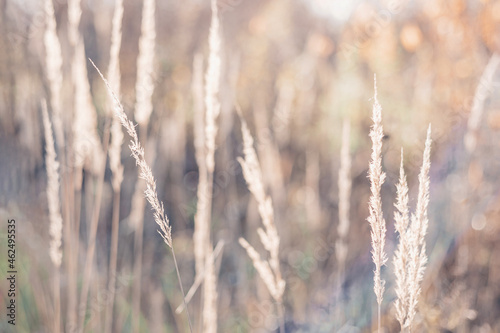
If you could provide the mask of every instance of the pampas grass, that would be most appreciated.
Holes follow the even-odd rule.
[[[430,167],[431,133],[431,126],[429,125],[426,138],[422,166],[419,175],[419,190],[416,211],[411,217],[411,225],[410,256],[410,265],[408,281],[409,294],[408,317],[408,322],[407,326],[411,328],[411,324],[416,313],[416,307],[418,302],[418,298],[421,292],[420,285],[422,281],[427,261],[425,236],[427,232],[428,224],[428,217],[427,213],[429,201],[429,192],[430,182],[429,173]]]
[[[400,324],[402,331],[411,331],[412,325],[416,312],[416,308],[421,291],[420,286],[424,274],[427,257],[425,249],[426,246],[425,237],[428,225],[427,209],[429,202],[429,187],[430,183],[429,174],[430,167],[431,131],[431,127],[429,124],[425,146],[422,165],[419,176],[419,191],[417,205],[415,213],[409,219],[408,196],[408,187],[403,165],[403,150],[401,152],[400,178],[397,188],[397,197],[395,217],[395,228],[399,235],[399,243],[394,256],[394,261],[396,280],[396,290],[397,300],[395,301],[396,313],[396,317]]]
[[[401,152],[400,175],[399,182],[397,186],[397,197],[395,206],[396,210],[394,214],[395,225],[395,229],[399,236],[399,242],[393,260],[395,269],[396,283],[395,291],[398,299],[395,301],[396,313],[396,317],[400,324],[402,329],[406,326],[406,321],[408,314],[408,301],[409,289],[407,276],[409,271],[410,234],[408,229],[409,223],[408,200],[408,187],[403,164],[403,148]]]
[[[374,77],[374,99],[372,119],[373,119],[373,124],[369,134],[372,141],[372,147],[371,160],[369,166],[369,177],[371,185],[371,195],[369,203],[369,210],[370,214],[368,218],[371,229],[372,251],[372,259],[375,265],[374,278],[374,291],[376,296],[378,307],[378,332],[380,333],[381,325],[381,305],[385,288],[385,280],[381,280],[381,267],[387,262],[387,256],[385,252],[385,246],[386,224],[383,216],[381,196],[381,187],[385,180],[385,174],[382,170],[382,156],[381,156],[383,133],[383,128],[381,123],[382,117],[382,109],[378,101],[377,96],[376,77]]]

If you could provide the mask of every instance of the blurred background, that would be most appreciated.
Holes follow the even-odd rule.
[[[388,177],[382,188],[383,209],[387,225],[388,264],[381,272],[387,282],[382,324],[385,332],[399,332],[393,304],[395,297],[392,258],[397,243],[393,215],[402,146],[412,211],[416,204],[419,172],[427,127],[432,123],[431,187],[427,247],[429,259],[414,327],[416,332],[500,332],[500,256],[500,179],[500,74],[498,54],[500,50],[500,1],[444,0],[427,1],[218,0],[222,39],[221,110],[216,154],[211,231],[213,242],[224,241],[218,274],[219,332],[273,332],[279,329],[272,300],[247,255],[237,241],[242,235],[264,255],[255,231],[261,224],[256,203],[248,190],[236,158],[243,155],[240,122],[233,105],[239,104],[251,130],[263,172],[266,189],[273,199],[275,221],[281,239],[280,256],[283,276],[287,283],[284,299],[287,332],[369,332],[375,329],[376,313],[368,217],[369,183],[367,173],[371,147],[369,135],[375,73],[384,126],[383,167]],[[18,301],[17,332],[51,332],[51,264],[47,248],[50,240],[46,189],[45,142],[41,117],[41,100],[49,97],[43,46],[44,18],[43,1],[0,0],[0,235],[2,272],[7,272],[6,219],[15,218],[17,225]],[[154,69],[153,112],[148,127],[146,154],[154,154],[152,165],[160,198],[172,225],[174,244],[185,290],[194,282],[193,229],[198,178],[193,135],[193,58],[202,53],[206,69],[211,11],[209,1],[156,1],[156,45]],[[123,144],[124,179],[121,192],[117,287],[114,332],[131,332],[131,317],[139,316],[141,332],[185,332],[185,316],[173,313],[182,300],[170,252],[158,235],[149,204],[144,211],[144,242],[140,313],[132,313],[131,292],[134,251],[134,224],[130,217],[138,170],[127,146]],[[133,115],[142,1],[124,0],[122,47],[120,51],[121,97],[126,114]],[[114,1],[83,0],[80,31],[84,39],[85,54],[104,70],[108,65]],[[338,220],[338,179],[343,120],[351,121],[350,145],[352,189],[345,275],[339,284],[335,248]],[[89,306],[99,303],[99,294],[106,289],[113,193],[109,165],[105,171]],[[74,106],[69,84],[71,75],[67,26],[67,1],[54,1],[57,30],[63,50],[63,114],[72,114]],[[80,241],[70,246],[82,247],[78,275],[83,269],[94,192],[92,170],[83,171]],[[97,132],[102,138],[107,119],[106,91],[96,71],[87,63],[90,87],[97,114]],[[198,291],[190,304],[196,324],[201,300]],[[1,278],[1,308],[5,310],[7,281]],[[64,273],[61,277],[63,322],[66,280]],[[0,330],[9,332],[1,310]],[[99,324],[87,326],[88,332],[100,332]],[[103,307],[95,306],[94,315],[99,318]],[[67,118],[64,129],[72,131]],[[61,171],[74,167],[62,164]]]

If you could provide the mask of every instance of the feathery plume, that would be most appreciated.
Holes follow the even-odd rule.
[[[73,76],[72,74],[75,90],[73,130],[74,134],[73,148],[75,156],[74,164],[79,169],[84,167],[89,169],[96,174],[101,167],[104,160],[104,156],[101,145],[99,136],[97,132],[97,113],[92,101],[86,67],[83,40],[81,35],[76,46],[72,66]],[[77,187],[81,186],[81,179],[77,179],[76,183]]]
[[[52,109],[54,128],[57,143],[63,147],[64,143],[63,125],[62,121],[61,106],[62,72],[62,54],[60,42],[57,33],[57,29],[52,0],[44,0],[45,20],[44,43],[46,55],[45,60],[46,73],[49,84],[50,98]]]
[[[263,260],[256,250],[243,238],[240,237],[239,240],[240,245],[245,249],[259,275],[268,289],[273,299],[277,300],[281,300],[284,291],[285,285],[284,281],[278,281],[270,266],[268,262]]]
[[[416,308],[421,291],[420,287],[427,261],[425,236],[427,232],[428,224],[428,215],[429,193],[430,181],[429,174],[430,168],[431,134],[431,125],[429,125],[425,146],[422,165],[419,175],[419,190],[416,211],[411,217],[411,224],[410,231],[411,235],[410,242],[410,262],[408,282],[409,291],[408,300],[408,313],[407,322],[404,326],[410,327],[416,312]]]
[[[60,199],[59,194],[60,186],[58,168],[59,170],[59,164],[56,159],[55,147],[51,125],[48,114],[45,99],[42,103],[42,111],[44,127],[44,131],[46,144],[46,160],[47,176],[48,180],[47,185],[47,193],[49,212],[50,225],[49,232],[51,237],[49,253],[51,260],[56,268],[54,274],[54,333],[60,332],[60,318],[61,314],[60,299],[60,268],[62,260],[62,248],[61,250],[63,221],[61,216]]]
[[[410,248],[409,239],[409,229],[408,187],[403,164],[403,149],[401,149],[400,177],[397,187],[397,201],[395,205],[396,210],[394,214],[395,226],[395,230],[399,235],[399,242],[394,257],[394,263],[396,279],[396,290],[397,300],[395,301],[396,313],[396,317],[400,324],[402,329],[405,327],[408,314],[408,297],[409,293],[408,276],[410,259],[409,252]]]
[[[48,182],[47,187],[47,194],[49,211],[50,225],[50,232],[51,238],[49,255],[56,268],[60,267],[62,259],[61,242],[62,244],[62,219],[60,211],[60,203],[59,190],[60,186],[59,179],[59,163],[56,158],[55,148],[52,130],[52,126],[49,118],[45,101],[42,102],[42,110],[46,147],[46,162]]]
[[[159,201],[156,189],[156,182],[152,174],[151,169],[147,163],[144,156],[144,149],[138,140],[138,136],[133,123],[128,118],[119,99],[114,92],[106,79],[94,63],[89,59],[92,64],[97,71],[107,87],[108,93],[113,97],[115,114],[119,118],[122,125],[127,131],[132,138],[130,142],[129,147],[140,171],[140,177],[146,181],[146,187],[145,194],[148,201],[151,205],[154,212],[154,218],[160,229],[158,232],[165,242],[171,249],[180,288],[185,306],[185,296],[175,254],[172,241],[171,228],[168,218],[164,212],[163,204]],[[189,313],[186,309],[190,331],[192,333],[192,327]]]
[[[145,0],[143,4],[141,30],[141,36],[139,42],[139,53],[137,61],[136,99],[135,118],[140,126],[145,126],[148,122],[153,109],[152,101],[152,97],[154,89],[153,76],[153,71],[155,48],[156,33],[155,28],[155,0]]]
[[[372,250],[372,259],[375,265],[374,278],[374,291],[376,295],[378,306],[378,324],[380,333],[381,305],[385,288],[385,280],[381,280],[381,267],[387,262],[387,257],[384,249],[385,245],[386,224],[383,216],[381,196],[381,187],[385,180],[385,174],[382,170],[382,142],[383,138],[382,115],[382,109],[377,98],[376,76],[374,78],[374,96],[373,113],[372,118],[374,122],[370,131],[370,137],[372,141],[372,147],[371,160],[369,166],[369,177],[371,185],[371,194],[369,204],[369,210],[370,214],[368,218],[371,228]]]
[[[172,248],[172,244],[171,227],[168,219],[164,212],[163,204],[159,201],[156,189],[156,182],[152,173],[151,169],[147,163],[144,156],[144,149],[138,139],[138,136],[133,122],[129,120],[124,110],[122,105],[106,79],[94,63],[90,60],[92,64],[96,69],[107,87],[108,93],[113,97],[115,115],[119,118],[120,122],[132,139],[130,142],[129,147],[138,167],[140,171],[140,177],[146,181],[146,188],[145,192],[146,198],[152,207],[154,214],[154,218],[160,229],[158,232],[169,247]]]
[[[215,140],[218,128],[216,122],[216,120],[220,112],[220,103],[218,97],[220,82],[221,62],[220,49],[221,41],[219,29],[220,29],[220,24],[218,16],[217,0],[211,0],[211,7],[212,13],[211,24],[209,34],[209,51],[208,66],[205,79],[206,80],[205,93],[205,106],[206,110],[205,125],[205,136],[207,153],[206,156],[206,165],[209,172],[213,172],[215,163],[214,159],[215,145]]]
[[[261,217],[265,230],[258,228],[257,232],[264,247],[270,254],[269,262],[264,265],[260,257],[246,241],[240,238],[240,244],[246,249],[256,268],[272,296],[277,303],[281,303],[283,294],[285,287],[285,282],[282,278],[279,263],[279,247],[280,239],[274,222],[272,201],[270,197],[266,195],[263,184],[261,171],[258,159],[253,144],[253,139],[245,121],[241,118],[244,148],[243,149],[245,159],[237,158],[241,165],[246,182],[249,189],[257,201],[259,213]]]

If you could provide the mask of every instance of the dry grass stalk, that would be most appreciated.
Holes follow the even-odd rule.
[[[47,185],[47,195],[49,211],[50,227],[49,232],[51,237],[49,255],[55,267],[54,290],[54,316],[53,320],[54,326],[54,332],[60,332],[61,309],[60,304],[60,268],[62,260],[62,249],[61,251],[63,222],[61,214],[59,190],[60,189],[59,174],[59,164],[56,158],[55,147],[52,130],[52,126],[48,114],[46,104],[44,100],[42,104],[42,109],[46,147],[46,160],[47,176],[48,180]]]
[[[427,232],[428,224],[428,217],[427,213],[429,201],[429,194],[430,180],[429,175],[430,167],[431,133],[431,127],[429,124],[425,146],[422,165],[419,175],[419,190],[416,211],[411,217],[411,225],[410,230],[411,234],[410,245],[410,263],[408,281],[409,292],[408,301],[408,316],[406,326],[410,328],[416,313],[416,307],[418,302],[418,298],[421,292],[420,286],[427,261],[425,236]]]
[[[62,219],[60,211],[60,203],[59,190],[60,186],[59,179],[59,163],[56,158],[55,147],[52,130],[52,126],[47,111],[45,101],[42,105],[43,122],[44,122],[46,146],[46,159],[48,183],[47,188],[48,205],[49,209],[51,242],[49,254],[54,265],[58,268],[61,266],[62,256],[61,246],[62,242]]]
[[[113,98],[115,115],[119,118],[120,122],[132,139],[130,142],[129,147],[138,167],[140,171],[140,177],[146,181],[146,188],[145,193],[147,201],[150,203],[154,212],[154,218],[160,229],[158,232],[169,247],[172,248],[172,244],[171,227],[168,219],[164,212],[164,207],[159,201],[156,189],[156,182],[152,173],[151,169],[147,163],[144,156],[144,149],[138,139],[138,136],[133,123],[128,118],[119,99],[112,89],[108,82],[93,62],[92,62],[105,84],[109,93]]]
[[[193,87],[192,85],[194,100],[194,134],[195,156],[198,167],[199,181],[197,191],[197,207],[195,216],[194,233],[193,237],[194,241],[195,267],[197,278],[204,271],[205,259],[204,260],[210,230],[209,225],[208,212],[209,208],[208,205],[210,193],[208,191],[211,189],[208,184],[208,173],[206,165],[206,154],[203,112],[203,57],[199,54],[194,58],[193,69]]]
[[[50,100],[52,108],[52,115],[54,126],[54,130],[57,142],[60,146],[64,146],[64,139],[61,106],[62,72],[62,54],[60,42],[57,33],[57,29],[52,0],[44,0],[45,19],[44,42],[46,55],[45,60],[46,73],[49,84],[50,96]]]
[[[467,132],[464,138],[465,146],[469,153],[475,149],[477,140],[477,133],[481,120],[484,108],[484,102],[489,95],[492,89],[494,75],[500,63],[500,54],[494,53],[491,57],[480,79],[480,81],[476,89],[470,114],[467,126]]]
[[[139,40],[139,53],[137,61],[136,99],[136,103],[134,117],[141,127],[147,125],[153,109],[152,102],[152,97],[154,89],[153,76],[153,72],[155,49],[156,34],[155,27],[155,0],[144,0],[143,4],[141,30],[141,36]]]
[[[204,295],[203,318],[203,333],[217,333],[217,292],[216,288],[217,284],[217,276],[215,272],[214,255],[211,242],[207,248],[207,252],[205,256],[205,269],[204,273],[205,277],[204,284]]]
[[[156,182],[153,176],[151,169],[147,163],[144,156],[144,149],[139,141],[133,122],[129,120],[120,101],[103,75],[91,60],[93,66],[98,72],[105,84],[109,94],[113,97],[115,116],[118,117],[122,125],[127,131],[132,138],[129,147],[138,167],[140,171],[140,177],[146,181],[146,186],[145,195],[154,212],[154,218],[160,229],[158,232],[165,242],[171,249],[177,274],[179,285],[185,303],[185,298],[178,267],[172,242],[171,227],[168,219],[164,212],[163,204],[159,201],[156,189]],[[188,317],[188,322],[192,333],[192,328],[189,313],[186,309]]]
[[[205,131],[202,135],[206,145],[205,150],[205,163],[200,163],[200,180],[198,188],[198,201],[197,214],[195,217],[195,223],[200,224],[196,237],[196,241],[200,241],[199,247],[195,252],[198,262],[198,270],[200,263],[200,248],[205,251],[203,258],[205,274],[203,305],[203,330],[206,332],[217,332],[217,293],[216,289],[217,281],[213,257],[213,249],[210,234],[210,222],[212,203],[213,176],[215,164],[215,143],[218,127],[216,123],[221,108],[218,96],[220,83],[221,60],[220,51],[221,43],[217,1],[211,0],[211,6],[212,14],[209,35],[209,54],[207,71],[205,77]],[[202,175],[204,172],[206,176]]]
[[[399,182],[397,186],[397,200],[395,205],[396,209],[394,214],[395,224],[395,229],[399,236],[399,242],[394,257],[394,263],[396,279],[396,286],[395,290],[398,298],[395,302],[396,312],[396,317],[400,324],[402,329],[405,327],[406,320],[408,313],[408,301],[409,289],[407,276],[409,271],[408,267],[409,265],[410,236],[408,228],[409,227],[408,188],[406,177],[403,164],[403,148],[401,154],[400,175]]]
[[[386,224],[383,216],[381,196],[381,188],[386,176],[382,169],[382,142],[383,138],[382,115],[382,109],[378,101],[377,97],[376,76],[374,82],[375,91],[374,96],[373,113],[372,118],[374,123],[370,131],[370,137],[372,141],[372,147],[371,160],[369,164],[369,177],[371,185],[371,194],[369,204],[369,210],[370,214],[368,218],[371,229],[372,251],[372,259],[375,265],[374,278],[374,291],[376,295],[378,307],[378,332],[380,332],[381,309],[381,305],[385,288],[385,280],[381,280],[381,267],[386,263],[387,259],[385,251],[385,246]]]
[[[121,44],[122,32],[121,32],[123,13],[123,0],[116,0],[112,24],[112,30],[110,54],[110,61],[108,71],[109,82],[111,87],[119,94],[121,89],[121,77],[119,63],[119,55]],[[111,141],[109,151],[109,158],[110,168],[112,172],[112,185],[115,192],[119,192],[123,178],[123,167],[121,163],[121,147],[124,137],[120,122],[116,117],[112,117],[111,132]],[[112,115],[112,106],[113,102],[111,99],[109,109]]]
[[[143,0],[141,28],[141,33],[139,41],[139,54],[137,60],[136,101],[134,115],[139,126],[142,143],[147,141],[147,128],[153,109],[152,98],[154,90],[153,73],[155,54],[156,33],[155,28],[156,24],[155,19],[155,0]],[[135,252],[134,267],[134,278],[132,299],[133,313],[140,313],[141,277],[142,266],[144,209],[145,207],[144,199],[140,198],[139,210],[137,210],[138,215],[135,221],[134,254]],[[132,332],[138,332],[139,328],[139,317],[135,316],[132,320]],[[144,184],[136,183],[136,193],[141,193],[144,188]]]
[[[75,166],[78,170],[84,167],[96,174],[102,167],[104,158],[97,129],[97,115],[90,92],[90,87],[87,76],[87,70],[84,50],[83,39],[80,37],[76,47],[72,65],[73,79],[75,90],[73,131],[74,135],[73,149],[75,154]],[[81,188],[81,171],[78,176],[75,184],[78,190]]]
[[[220,104],[218,96],[220,85],[221,60],[220,51],[221,44],[220,31],[220,24],[218,16],[217,0],[212,0],[211,3],[212,14],[211,23],[209,34],[209,50],[208,66],[205,78],[206,82],[205,89],[205,102],[206,114],[205,121],[206,157],[206,165],[209,173],[213,173],[214,167],[215,140],[218,128],[216,122],[216,120],[220,112]]]
[[[278,309],[281,313],[282,299],[286,284],[282,277],[279,264],[279,249],[280,239],[274,221],[274,215],[271,197],[267,196],[264,190],[260,165],[253,144],[253,139],[247,126],[245,121],[241,118],[244,149],[243,149],[245,159],[237,158],[242,167],[244,177],[247,183],[248,188],[257,201],[259,213],[266,231],[259,227],[257,231],[264,248],[270,253],[269,261],[263,261],[253,247],[243,238],[239,239],[240,244],[245,248],[255,267],[259,273],[274,300],[277,302]],[[283,317],[280,315],[280,330],[283,331]]]
[[[425,251],[425,236],[427,232],[428,222],[427,209],[429,202],[429,191],[430,181],[429,177],[430,163],[431,135],[431,128],[429,124],[425,146],[422,166],[419,176],[419,191],[416,212],[412,215],[410,221],[408,205],[408,187],[403,167],[403,150],[401,154],[400,181],[397,187],[397,197],[395,217],[395,228],[399,235],[399,243],[395,255],[394,260],[396,280],[396,293],[398,298],[395,303],[396,309],[396,316],[401,326],[402,331],[408,330],[411,331],[412,322],[416,313],[416,308],[421,291],[420,286],[423,276],[427,259]]]
[[[75,47],[78,41],[79,37],[79,26],[82,12],[81,9],[81,0],[68,0],[68,36],[72,47]]]
[[[108,290],[110,297],[106,303],[105,324],[104,328],[107,333],[112,332],[113,311],[115,296],[116,272],[118,244],[119,220],[120,196],[121,184],[123,180],[123,166],[121,163],[121,147],[124,137],[120,123],[117,117],[112,116],[112,101],[110,97],[109,109],[112,117],[111,132],[111,141],[109,151],[108,151],[110,168],[112,172],[112,185],[114,193],[113,199],[112,223],[109,268],[108,271]],[[120,85],[121,77],[119,65],[119,53],[121,45],[121,39],[122,35],[121,30],[123,14],[123,0],[116,0],[112,24],[112,30],[110,54],[110,62],[108,72],[111,87],[118,93],[120,92]]]
[[[342,139],[340,162],[340,167],[338,179],[339,195],[339,223],[337,229],[337,240],[335,246],[335,251],[337,260],[339,267],[339,271],[343,274],[347,252],[346,238],[348,233],[350,223],[349,216],[351,190],[352,184],[350,171],[351,169],[351,157],[349,152],[350,140],[350,122],[346,119],[343,124]]]

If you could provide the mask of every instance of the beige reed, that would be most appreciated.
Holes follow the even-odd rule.
[[[349,152],[350,138],[350,122],[346,119],[343,123],[341,152],[340,161],[340,167],[338,177],[339,203],[339,223],[337,229],[337,240],[335,244],[335,251],[337,262],[339,266],[339,271],[343,274],[347,252],[346,238],[349,230],[350,221],[349,218],[350,200],[352,183],[351,178],[351,157]]]
[[[403,164],[403,148],[401,152],[400,175],[399,182],[397,186],[397,196],[394,215],[395,225],[395,229],[399,236],[399,242],[395,252],[393,261],[395,269],[396,283],[395,289],[397,297],[395,302],[396,312],[396,317],[402,328],[406,327],[406,319],[408,315],[409,288],[407,275],[409,271],[410,247],[410,232],[409,227],[408,188],[406,177]]]
[[[112,116],[111,125],[111,140],[108,153],[110,168],[112,172],[113,203],[112,218],[111,236],[110,255],[108,273],[108,295],[110,295],[106,303],[105,318],[104,327],[105,333],[109,333],[112,331],[113,315],[113,310],[115,298],[116,273],[118,244],[120,201],[121,184],[123,180],[123,166],[121,162],[121,147],[124,137],[120,122],[118,118],[113,116],[112,109],[113,101],[110,97],[108,104],[109,116]],[[110,86],[119,94],[121,89],[120,86],[121,77],[119,63],[119,52],[121,47],[123,10],[123,0],[116,0],[112,23],[112,29],[110,55],[110,59],[108,71]]]
[[[387,256],[385,252],[386,223],[383,217],[381,194],[381,188],[386,176],[382,169],[382,142],[384,134],[382,124],[382,109],[377,98],[377,94],[376,77],[374,77],[374,101],[372,115],[373,124],[369,134],[372,141],[372,147],[371,160],[369,164],[369,177],[371,185],[371,194],[369,202],[369,215],[368,219],[371,228],[372,258],[375,265],[374,278],[374,291],[376,296],[378,307],[378,332],[380,332],[381,324],[381,305],[385,288],[385,280],[381,280],[381,267],[387,262]]]
[[[403,165],[403,149],[401,153],[400,178],[397,188],[397,200],[395,205],[396,209],[394,217],[396,231],[399,235],[399,242],[393,259],[394,263],[396,279],[396,292],[397,298],[395,302],[396,313],[396,317],[401,327],[401,331],[411,331],[412,325],[416,312],[416,307],[418,303],[418,298],[421,292],[420,285],[424,275],[425,267],[427,261],[425,236],[427,232],[428,224],[428,219],[427,212],[429,201],[429,190],[430,182],[429,173],[430,167],[431,133],[431,127],[429,124],[425,146],[422,165],[419,176],[419,189],[417,205],[415,213],[409,216],[408,200],[408,187]]]
[[[404,325],[410,328],[416,313],[416,309],[421,290],[420,285],[422,281],[427,261],[425,236],[428,228],[428,212],[430,179],[429,176],[430,167],[431,137],[431,125],[429,125],[426,138],[422,166],[419,175],[419,188],[416,211],[411,217],[411,223],[410,230],[411,234],[409,256],[410,260],[408,280],[409,295],[408,296],[408,306],[407,323]]]
[[[285,289],[286,284],[282,277],[279,262],[279,249],[280,239],[274,221],[274,215],[272,201],[270,197],[265,194],[260,165],[253,144],[253,139],[247,126],[245,121],[241,118],[244,149],[243,147],[244,159],[238,158],[242,168],[244,177],[247,183],[249,189],[255,198],[258,204],[258,210],[262,220],[265,230],[258,228],[257,232],[264,247],[270,254],[268,261],[262,260],[260,256],[250,244],[243,238],[239,238],[239,242],[246,251],[249,256],[271,295],[276,302],[280,313],[280,331],[284,333],[284,327],[282,309],[283,294]]]
[[[171,227],[168,218],[165,213],[163,204],[159,201],[156,189],[156,182],[152,173],[151,169],[147,163],[144,156],[144,149],[139,141],[133,122],[129,120],[120,101],[103,75],[94,63],[90,60],[92,64],[97,71],[107,87],[108,92],[112,97],[114,101],[114,108],[115,114],[119,119],[122,125],[127,131],[132,138],[129,145],[132,154],[140,171],[140,177],[146,181],[146,187],[145,194],[148,201],[152,207],[155,221],[159,227],[158,232],[164,241],[171,250],[181,291],[184,303],[185,303],[185,296],[181,280],[173,245],[171,231]],[[186,304],[185,304],[190,330],[192,333],[192,326]]]
[[[54,316],[53,320],[55,333],[60,332],[61,311],[60,300],[60,268],[62,260],[62,238],[63,220],[61,215],[60,198],[59,163],[56,156],[52,127],[49,117],[45,100],[42,103],[42,114],[43,118],[46,147],[47,188],[47,195],[49,211],[49,218],[50,222],[49,233],[51,237],[49,253],[51,260],[55,267],[54,276]]]
[[[57,29],[52,0],[44,0],[45,19],[44,42],[46,56],[45,59],[45,63],[47,79],[49,83],[50,98],[50,102],[52,109],[52,115],[54,126],[54,130],[57,142],[60,146],[64,146],[64,142],[63,125],[61,107],[61,93],[63,76],[62,71],[62,63],[63,65],[61,46],[57,33]]]

